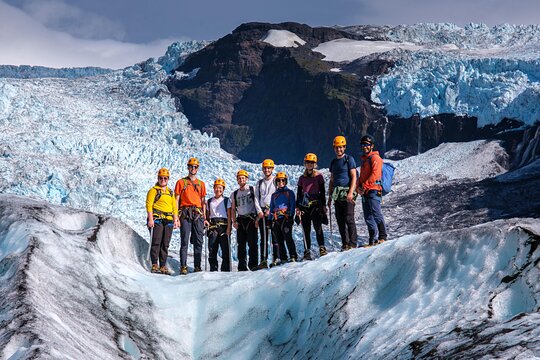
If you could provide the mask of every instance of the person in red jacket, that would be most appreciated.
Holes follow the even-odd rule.
[[[386,228],[381,208],[382,194],[382,185],[381,187],[383,161],[378,152],[373,150],[375,145],[373,136],[366,135],[361,138],[361,148],[362,150],[360,175],[358,185],[358,193],[362,195],[362,205],[364,218],[368,228],[369,238],[367,247],[384,242],[387,238]],[[377,241],[374,240],[378,233]]]

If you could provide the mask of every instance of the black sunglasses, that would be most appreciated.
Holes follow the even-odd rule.
[[[370,143],[361,143],[361,147],[369,147],[373,145]]]
[[[170,178],[168,177],[161,177],[161,176],[157,178],[160,180],[167,180]]]
[[[282,182],[286,182],[286,179],[277,179],[276,182],[278,183]]]
[[[188,168],[190,168],[196,169],[200,166],[196,165],[188,165]]]

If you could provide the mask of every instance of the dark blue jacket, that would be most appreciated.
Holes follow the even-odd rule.
[[[288,217],[293,218],[295,213],[295,195],[293,191],[286,187],[279,188],[273,193],[271,198],[270,207],[269,220],[273,220],[275,211],[279,212],[278,215],[278,219],[286,216],[279,211],[280,210],[286,209],[286,213]]]

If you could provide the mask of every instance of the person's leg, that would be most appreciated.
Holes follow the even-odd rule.
[[[181,220],[181,235],[180,258],[180,262],[182,267],[187,266],[187,257],[189,242],[191,234],[191,229],[192,225],[190,220],[186,218],[185,218]]]
[[[222,256],[221,271],[224,272],[224,271],[229,272],[231,271],[231,264],[229,244],[229,238],[227,234],[226,233],[226,227],[220,227],[220,234],[218,237],[218,241],[221,251]]]
[[[168,255],[168,250],[173,231],[173,224],[172,222],[168,222],[166,226],[164,226],[162,239],[160,247],[160,255],[159,257],[160,267],[166,266]]]
[[[369,238],[367,243],[372,246],[375,240],[375,236],[377,231],[377,226],[373,214],[372,205],[367,194],[362,197],[362,204],[364,219],[366,223],[368,230]]]
[[[299,258],[298,257],[295,244],[292,235],[292,223],[288,221],[285,221],[283,225],[283,235],[286,242],[289,255],[290,259],[295,261]],[[309,252],[309,247],[308,250]]]
[[[260,262],[266,261],[268,257],[268,238],[269,234],[265,231],[268,231],[265,228],[266,221],[260,218],[259,222],[259,226],[260,246]]]
[[[305,210],[301,216],[301,218],[302,226],[305,238],[305,243],[306,249],[303,251],[309,253],[309,251],[311,247],[311,224],[312,218],[309,209]]]
[[[274,264],[279,259],[281,259],[281,253],[282,249],[280,247],[279,243],[278,226],[275,220],[272,224],[271,229],[271,234],[272,246],[273,252],[272,250],[273,259]]]
[[[324,235],[322,225],[323,218],[321,213],[325,210],[319,207],[313,211],[311,218],[312,218],[313,225],[316,235],[317,242],[319,247],[324,246]]]
[[[373,214],[373,218],[377,228],[378,232],[378,241],[383,240],[383,241],[387,239],[387,234],[384,219],[381,208],[381,197],[377,196],[375,192],[369,199],[369,200]]]
[[[341,200],[337,200],[334,204],[335,210],[335,216],[342,242],[342,250],[347,248],[349,243],[348,238],[348,234],[346,230],[346,201]]]
[[[348,245],[353,248],[357,248],[357,235],[356,224],[354,214],[355,207],[355,203],[353,201],[352,203],[347,201],[346,204],[346,219],[348,238]]]
[[[217,271],[218,269],[218,262],[217,255],[219,243],[218,229],[213,229],[207,233],[208,237],[208,247],[209,255],[208,259],[210,267],[210,271]]]
[[[150,253],[150,257],[152,265],[159,265],[159,258],[162,238],[163,238],[164,227],[161,222],[155,221],[152,235]]]
[[[192,227],[194,251],[194,266],[200,268],[201,268],[202,249],[204,242],[204,220],[201,216],[192,222]]]
[[[238,271],[247,271],[247,252],[246,248],[247,240],[247,227],[245,227],[245,223],[244,219],[238,219],[237,240],[237,245],[238,267]]]
[[[248,227],[248,235],[249,257],[249,261],[248,263],[249,269],[253,271],[258,269],[258,246],[257,229],[255,226],[255,221],[250,221]]]

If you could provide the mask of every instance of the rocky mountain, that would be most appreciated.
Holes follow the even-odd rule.
[[[508,50],[518,33],[528,32],[531,36],[519,42],[522,50],[519,54],[537,59],[535,52],[527,47],[538,37],[538,29],[467,27],[463,29],[439,24],[405,27],[386,27],[360,26],[344,28],[315,28],[295,23],[270,24],[248,23],[240,26],[231,33],[190,55],[167,82],[168,89],[177,100],[177,109],[187,115],[193,127],[218,136],[224,149],[247,161],[259,162],[268,156],[281,163],[300,163],[306,152],[317,152],[322,166],[327,166],[333,155],[331,144],[332,137],[343,133],[348,139],[349,153],[359,154],[359,138],[366,133],[375,135],[380,150],[398,149],[405,156],[425,151],[444,142],[494,138],[505,140],[505,146],[517,163],[522,162],[516,149],[523,140],[525,125],[533,125],[538,118],[536,109],[531,109],[531,118],[519,117],[529,101],[522,99],[538,97],[538,86],[532,74],[528,80],[529,86],[520,93],[502,88],[494,81],[493,91],[482,97],[484,105],[474,105],[474,75],[459,77],[460,66],[472,67],[483,78],[488,74],[498,75],[500,64],[475,63],[478,58],[501,58],[509,54],[485,53],[490,41],[506,37],[506,42],[499,40],[500,46]],[[505,91],[514,94],[511,106],[497,106],[486,124],[482,108],[505,96]],[[519,60],[513,71],[531,73],[529,60]],[[477,36],[477,41],[467,41],[467,48],[459,48],[464,39]],[[416,80],[403,85],[406,75]],[[503,84],[516,85],[512,77]],[[445,64],[434,63],[442,58],[447,59]],[[446,106],[429,106],[443,101]],[[423,79],[431,75],[437,80]],[[452,100],[459,105],[450,107]],[[540,155],[537,148],[534,157]]]

